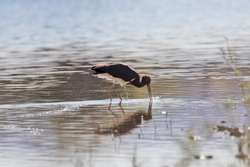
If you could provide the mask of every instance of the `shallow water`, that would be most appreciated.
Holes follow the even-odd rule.
[[[194,0],[184,1],[127,1],[112,0],[108,2],[98,1],[73,1],[61,0],[34,2],[29,0],[15,1],[1,1],[0,14],[1,23],[0,52],[0,166],[115,166],[119,167],[138,166],[249,166],[248,149],[249,106],[247,100],[247,91],[244,97],[240,87],[240,81],[249,82],[249,48],[250,22],[248,18],[250,3],[245,0],[235,2],[229,0],[202,2]],[[150,75],[154,101],[150,103],[146,88],[139,89],[127,84],[122,94],[123,100],[120,104],[117,96],[120,86],[116,85],[112,90],[113,101],[111,105],[107,93],[111,82],[91,76],[90,68],[94,63],[123,62],[132,66],[142,74]],[[234,71],[225,62],[219,49],[227,46],[224,36],[228,38],[230,47],[237,52],[238,66],[242,71],[243,78],[236,77]]]

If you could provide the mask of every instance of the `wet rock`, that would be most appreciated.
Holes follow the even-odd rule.
[[[206,155],[206,159],[212,159],[214,157],[212,155],[208,155],[207,157]]]
[[[198,136],[189,136],[188,138],[191,140],[200,140],[200,137]]]
[[[215,131],[225,131],[226,135],[228,131],[229,132],[231,137],[241,137],[245,134],[244,133],[240,131],[238,127],[232,128],[233,127],[221,126],[217,126],[212,129]]]
[[[203,155],[194,155],[194,158],[197,159],[204,160],[206,157]]]
[[[237,128],[232,129],[230,135],[230,136],[241,137],[245,134],[243,133],[238,129],[240,128],[235,127]]]
[[[228,131],[230,128],[231,127],[221,126],[216,126],[212,129],[215,131]]]
[[[214,157],[211,155],[206,155],[208,156],[202,155],[194,155],[194,158],[197,159],[203,160],[206,159],[212,159]]]
[[[249,156],[243,153],[239,153],[239,154],[235,156],[236,158],[241,159],[243,160],[248,159],[250,158]]]

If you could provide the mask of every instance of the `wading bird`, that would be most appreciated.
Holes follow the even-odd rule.
[[[107,93],[108,92],[111,102],[112,100],[110,92],[110,91],[115,84],[119,84],[121,85],[121,89],[118,95],[122,102],[121,93],[126,84],[131,84],[139,88],[143,87],[143,86],[147,85],[149,96],[151,101],[152,96],[151,87],[150,88],[151,79],[150,77],[146,75],[142,77],[141,83],[140,80],[140,74],[133,68],[128,65],[122,63],[118,63],[112,62],[114,63],[103,64],[99,64],[95,65],[90,69],[95,71],[96,72],[92,74],[98,76],[98,78],[104,78],[108,80],[113,80],[113,83],[112,86],[108,89]]]

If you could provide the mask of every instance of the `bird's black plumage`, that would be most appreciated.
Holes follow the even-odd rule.
[[[99,64],[95,65],[90,69],[95,71],[94,75],[96,75],[101,78],[105,78],[109,80],[113,80],[113,85],[109,88],[107,92],[108,92],[111,102],[112,100],[110,92],[110,91],[115,84],[119,84],[121,85],[121,89],[119,95],[118,95],[121,100],[122,100],[121,95],[121,93],[123,89],[126,84],[131,84],[135,86],[140,88],[146,85],[147,85],[148,90],[150,98],[150,100],[152,96],[150,84],[151,82],[151,78],[148,76],[147,75],[143,76],[141,82],[140,81],[140,74],[133,68],[128,65],[122,63],[118,63],[112,62],[114,63],[104,64]]]
[[[121,63],[116,63],[112,62],[114,63],[103,64],[99,64],[92,67],[91,70],[93,70],[96,72],[93,74],[100,74],[107,73],[112,76],[116,78],[120,78],[125,81],[128,82],[129,82],[135,79],[140,77],[139,73],[134,69],[131,67],[125,64]]]

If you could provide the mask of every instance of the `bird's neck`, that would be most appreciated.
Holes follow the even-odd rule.
[[[143,87],[147,84],[146,83],[140,82],[139,77],[137,77],[137,78],[133,80],[130,84],[131,84],[139,88]]]

